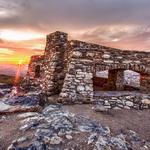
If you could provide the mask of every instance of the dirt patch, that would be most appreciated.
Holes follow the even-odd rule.
[[[78,114],[81,115],[91,118],[91,119],[99,122],[103,125],[105,126],[109,126],[113,133],[116,134],[122,130],[126,130],[127,129],[136,131],[143,139],[150,139],[150,131],[149,133],[150,127],[150,110],[141,110],[143,111],[137,110],[111,110],[109,114],[99,113],[101,112],[96,112],[92,110],[92,105],[73,105],[69,106],[65,105],[67,106],[63,106],[64,110],[67,110],[78,115]]]
[[[32,138],[33,134],[32,136],[32,131],[27,132],[25,133],[19,130],[19,129],[21,125],[19,120],[16,116],[17,114],[14,115],[0,116],[0,150],[7,150],[8,146],[10,145],[12,141],[17,139],[23,136],[28,136]]]

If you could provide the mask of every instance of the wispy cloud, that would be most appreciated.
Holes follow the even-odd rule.
[[[0,48],[0,54],[5,54],[10,55],[14,54],[14,51],[6,48]]]
[[[13,16],[11,12],[9,17],[0,17],[0,26],[4,28],[5,27],[18,27],[36,30],[34,29],[49,31],[57,29],[71,30],[74,29],[85,29],[92,28],[96,26],[116,24],[138,24],[140,25],[149,24],[150,15],[149,11],[150,7],[150,1],[146,0],[128,0],[124,1],[116,0],[63,0],[48,0],[9,0],[0,0],[0,5],[3,11],[9,12],[9,11],[13,12]]]
[[[4,43],[5,42],[1,39],[0,38],[0,43]]]
[[[0,30],[0,34],[3,38],[4,40],[19,41],[27,40],[39,38],[43,37],[44,39],[44,36],[42,34],[34,32],[29,32],[19,31],[7,30],[9,29],[5,30],[7,29],[3,30]]]

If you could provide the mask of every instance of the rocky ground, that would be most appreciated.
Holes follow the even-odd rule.
[[[150,137],[149,127],[150,121],[149,110],[141,111],[132,110],[128,111],[124,110],[117,110],[113,111],[108,114],[98,112],[94,112],[91,105],[75,105],[71,106],[49,105],[40,113],[33,112],[31,113],[25,113],[9,115],[5,116],[1,116],[0,123],[0,144],[1,150],[5,150],[10,145],[17,150],[61,150],[65,149],[90,150],[112,150],[131,150],[129,149],[138,150],[150,150],[150,145],[149,141]]]
[[[15,87],[12,91],[6,92],[5,96],[0,100],[0,150],[67,150],[150,150],[150,131],[149,133],[150,125],[149,127],[150,122],[149,109],[145,110],[115,110],[103,111],[97,112],[92,109],[94,105],[61,105],[59,104],[55,105],[47,104],[46,106],[41,103],[41,100],[45,100],[43,96],[39,92],[17,93]],[[55,99],[52,96],[51,99]]]

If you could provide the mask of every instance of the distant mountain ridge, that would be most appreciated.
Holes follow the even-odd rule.
[[[0,75],[6,75],[11,76],[15,76],[18,69],[18,65],[10,64],[0,64]],[[21,65],[20,75],[23,77],[25,76],[28,68],[28,65]]]

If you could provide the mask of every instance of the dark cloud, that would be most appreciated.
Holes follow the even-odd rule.
[[[5,0],[0,0],[0,6],[2,6],[3,10],[10,11],[10,17],[0,18],[0,27],[10,26],[14,27],[18,26],[22,27],[42,29],[48,30],[48,29],[52,30],[56,28],[59,28],[67,30],[69,26],[72,29],[80,29],[91,28],[95,26],[118,24],[149,24],[150,16],[149,9],[150,11],[150,1],[146,0],[128,0],[124,1],[116,0],[60,0],[20,0],[11,0],[3,1]],[[11,16],[11,12],[14,12],[14,15]]]
[[[116,27],[98,28],[96,29],[91,31],[85,32],[81,35],[78,38],[81,40],[86,40],[92,42],[94,41],[95,42],[99,44],[116,47],[119,48],[135,50],[135,49],[140,50],[140,49],[150,51],[150,28],[148,27],[144,28],[138,27],[135,28],[134,26],[129,28],[127,27],[129,26],[125,26],[119,29],[116,25]]]
[[[72,38],[76,38],[96,41],[98,43],[107,43],[113,40],[117,39],[120,41],[126,41],[133,42],[137,41],[143,44],[149,41],[150,33],[149,35],[150,15],[149,11],[150,9],[150,0],[6,0],[0,0],[0,10],[6,15],[0,15],[0,26],[1,30],[6,29],[29,30],[33,30],[41,32],[45,34],[52,32],[56,30],[61,30],[65,32],[69,32],[72,36]]]

